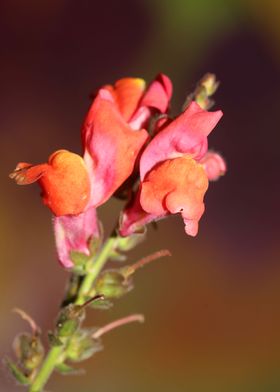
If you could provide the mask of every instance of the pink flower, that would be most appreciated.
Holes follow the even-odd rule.
[[[100,90],[95,98],[84,123],[82,134],[84,149],[84,159],[88,168],[92,185],[90,204],[96,206],[103,204],[123,183],[129,177],[133,171],[136,160],[142,148],[147,141],[149,136],[145,128],[152,113],[156,111],[163,113],[167,111],[172,91],[171,81],[165,76],[161,74],[145,91],[145,82],[141,79],[126,78],[120,80],[113,86],[106,86]]]
[[[201,107],[193,101],[184,112],[174,120],[166,124],[144,150],[140,160],[140,173],[141,183],[137,194],[132,202],[128,205],[121,218],[119,233],[124,236],[129,235],[151,221],[160,219],[170,214],[181,213],[185,224],[185,230],[188,235],[196,236],[198,229],[198,223],[204,211],[203,197],[208,187],[208,179],[216,178],[225,171],[225,163],[219,155],[207,153],[208,144],[207,137],[223,115],[221,111],[208,112],[200,108]],[[217,166],[209,164],[215,160]]]
[[[92,238],[100,236],[95,208],[107,201],[132,173],[137,159],[141,150],[149,136],[146,127],[151,116],[154,112],[163,113],[167,111],[172,91],[171,81],[165,75],[160,75],[145,89],[145,83],[142,79],[130,78],[121,79],[113,86],[105,86],[99,90],[90,108],[85,120],[82,131],[82,138],[84,150],[83,158],[76,154],[65,150],[58,150],[50,156],[47,163],[36,165],[25,163],[19,163],[14,171],[10,176],[20,185],[38,182],[42,190],[42,200],[51,210],[54,215],[54,226],[58,257],[62,265],[67,268],[74,267],[71,258],[71,251],[78,251],[89,255],[88,245]]]
[[[63,267],[68,268],[72,268],[74,264],[71,258],[71,251],[77,251],[88,256],[90,255],[89,244],[91,240],[100,236],[98,221],[95,208],[91,207],[78,215],[67,215],[58,217],[54,217],[53,222],[56,246],[59,260]]]
[[[212,151],[208,151],[205,155],[200,161],[200,162],[203,166],[206,172],[208,179],[212,181],[219,179],[219,177],[225,174],[226,170],[226,164],[223,158],[217,153]]]

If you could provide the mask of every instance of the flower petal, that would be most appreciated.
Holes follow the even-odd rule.
[[[204,211],[204,206],[203,201],[204,195],[208,187],[208,180],[204,168],[193,159],[188,156],[184,157],[168,160],[158,165],[149,172],[142,184],[140,198],[140,204],[145,212],[159,216],[169,213],[173,214],[177,213],[181,213],[186,225],[186,232],[191,235],[196,235],[198,226],[197,224]]]
[[[81,156],[78,155],[65,150],[59,150],[50,156],[48,163],[49,168],[46,174],[39,179],[39,183],[44,191],[42,195],[44,203],[49,207],[56,216],[67,215],[77,215],[84,211],[89,201],[90,195],[90,182],[87,170],[84,162]]]
[[[202,109],[193,101],[185,111],[160,131],[149,144],[141,156],[140,165],[140,174],[142,181],[146,174],[157,164],[165,160],[181,156],[184,154],[189,154],[194,158],[198,160],[204,155],[207,149],[207,137],[223,115],[221,111],[212,112],[208,112]]]
[[[67,215],[76,215],[82,212],[87,205],[90,197],[90,182],[85,164],[81,156],[65,150],[59,150],[52,154],[47,163],[36,165],[25,163],[19,163],[14,172],[10,175],[18,184],[23,185],[30,184],[37,181],[43,190],[42,195],[43,201],[51,210],[56,216]]]
[[[206,172],[207,176],[210,181],[214,181],[218,179],[221,176],[225,174],[226,170],[226,165],[225,161],[221,155],[212,151],[208,151],[204,157],[198,162],[202,164]]]
[[[15,182],[19,185],[27,185],[33,183],[37,181],[44,175],[45,175],[49,168],[49,164],[44,164],[34,165],[27,163],[21,162],[17,164],[16,168],[9,176],[10,178],[15,180]]]
[[[117,81],[114,86],[105,86],[105,88],[109,90],[113,96],[118,107],[125,121],[129,121],[136,110],[138,106],[140,100],[144,92],[146,84],[144,80],[139,78],[124,78]]]
[[[164,113],[167,111],[172,94],[172,84],[170,80],[167,76],[163,74],[159,74],[153,82],[149,86],[140,103],[141,108],[142,107],[156,108],[159,112]]]
[[[99,228],[95,208],[91,208],[76,216],[66,216],[54,217],[53,221],[56,245],[58,258],[63,267],[68,268],[72,268],[74,265],[70,257],[71,251],[77,251],[89,255],[90,253],[88,246],[90,241],[93,237],[99,237]]]
[[[150,214],[144,211],[140,203],[140,193],[138,192],[135,197],[132,201],[125,209],[120,218],[119,229],[119,234],[125,237],[130,235],[136,232],[142,231],[147,224],[153,221],[156,221],[164,217],[165,214],[158,216],[154,214]]]
[[[162,113],[166,113],[168,109],[170,100],[172,95],[172,84],[170,80],[167,76],[163,74],[159,74],[155,80],[150,84],[143,96],[138,108],[130,120],[129,123],[132,129],[136,130],[142,127],[146,127],[149,119],[152,113],[156,110]]]
[[[132,173],[136,159],[141,149],[148,137],[147,131],[143,129],[139,131],[133,131],[125,121],[115,104],[111,93],[107,90],[101,89],[94,101],[85,120],[82,136],[85,150],[84,153],[84,159],[90,174],[92,185],[92,189],[90,205],[97,206],[107,201],[110,197],[129,176]]]

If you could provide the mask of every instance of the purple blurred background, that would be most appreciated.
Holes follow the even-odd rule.
[[[56,261],[50,214],[41,204],[37,186],[18,187],[7,177],[18,161],[44,162],[50,153],[60,148],[81,152],[79,131],[90,101],[88,95],[100,85],[110,83],[124,76],[139,76],[149,81],[160,71],[169,75],[174,83],[173,112],[177,113],[185,97],[193,88],[197,80],[208,71],[216,73],[221,85],[215,97],[216,107],[224,111],[223,119],[210,137],[209,146],[222,152],[228,163],[228,174],[209,188],[206,199],[206,212],[201,222],[199,236],[194,239],[185,237],[181,218],[173,217],[160,223],[157,232],[150,228],[147,242],[132,252],[130,260],[134,260],[155,250],[168,246],[173,254],[172,258],[155,262],[138,273],[135,280],[135,290],[121,300],[108,312],[89,312],[88,324],[100,325],[133,312],[144,312],[146,324],[124,327],[103,338],[105,350],[85,363],[86,376],[65,378],[58,375],[54,376],[46,389],[53,391],[109,392],[148,391],[237,392],[280,391],[280,348],[279,177],[280,31],[280,3],[275,0],[258,1],[254,0],[169,0],[119,1],[29,0],[25,2],[13,0],[0,4],[1,74],[0,144],[1,154],[1,227],[1,355],[10,354],[13,337],[28,326],[9,310],[16,306],[23,308],[33,316],[44,331],[51,330],[67,277]],[[101,208],[100,214],[108,230],[113,225],[121,203],[113,200]],[[5,392],[21,391],[1,369],[0,391]]]

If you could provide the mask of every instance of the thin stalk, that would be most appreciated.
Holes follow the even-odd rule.
[[[97,277],[104,266],[109,257],[111,251],[115,243],[116,237],[110,237],[105,243],[99,254],[94,261],[93,265],[88,273],[85,277],[81,285],[76,298],[75,304],[82,305],[86,302],[86,298],[90,291]],[[59,359],[63,353],[67,340],[63,345],[59,346],[55,346],[50,349],[40,369],[29,388],[29,392],[41,392],[46,384],[48,380],[59,361]]]
[[[119,327],[127,324],[133,322],[139,322],[143,323],[144,321],[144,316],[141,314],[135,314],[122,318],[114,321],[98,329],[92,336],[93,339],[98,339],[103,335]]]
[[[95,260],[93,265],[89,272],[85,277],[80,287],[77,298],[75,302],[77,305],[81,305],[85,302],[86,298],[90,291],[94,283],[100,272],[106,263],[115,243],[116,237],[110,237],[105,243],[97,258]]]
[[[29,392],[41,392],[43,388],[47,382],[55,367],[58,362],[59,357],[62,355],[64,349],[64,345],[60,346],[56,346],[51,348],[47,356],[44,361],[42,366],[29,389]]]

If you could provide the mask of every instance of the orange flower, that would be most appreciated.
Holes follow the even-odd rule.
[[[77,215],[83,212],[88,203],[90,195],[90,182],[84,160],[78,155],[65,150],[58,150],[49,157],[48,163],[35,165],[24,163],[19,163],[14,171],[10,176],[20,185],[25,185],[38,181],[43,190],[42,194],[43,202],[50,208],[54,215],[58,216],[67,215]]]
[[[167,111],[172,91],[171,81],[165,75],[160,75],[146,88],[144,80],[136,78],[127,78],[119,80],[114,86],[105,86],[99,90],[90,108],[83,125],[82,134],[84,153],[83,157],[68,151],[62,150],[57,151],[50,156],[47,163],[36,165],[25,163],[19,163],[14,172],[9,176],[21,185],[38,182],[42,190],[42,200],[51,210],[54,215],[54,227],[58,254],[60,262],[67,268],[71,268],[73,264],[69,254],[74,250],[89,254],[88,246],[91,238],[99,235],[98,225],[95,208],[107,201],[132,173],[137,159],[141,150],[149,136],[146,127],[151,116],[156,112],[163,113]]]
[[[126,236],[140,229],[149,222],[160,219],[169,214],[181,213],[184,221],[186,234],[194,236],[198,233],[198,223],[204,211],[203,197],[208,187],[208,179],[215,179],[225,171],[225,163],[217,153],[214,160],[213,154],[207,153],[207,137],[222,116],[222,111],[208,112],[200,108],[198,104],[193,101],[184,112],[174,120],[165,122],[159,131],[143,152],[140,161],[140,172],[141,182],[138,192],[122,214],[119,231],[121,235]],[[216,165],[212,164],[215,159]]]

